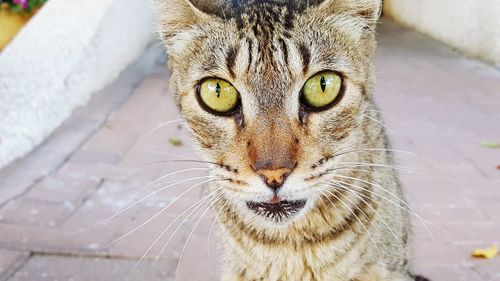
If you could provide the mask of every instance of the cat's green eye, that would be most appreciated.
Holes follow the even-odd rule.
[[[227,114],[233,112],[239,104],[239,96],[238,92],[234,86],[228,82],[224,80],[216,78],[210,78],[203,81],[199,86],[198,91],[198,97],[203,106],[207,108],[215,113],[223,114]]]
[[[333,103],[341,93],[342,83],[342,79],[337,73],[330,71],[326,71],[315,75],[308,80],[303,87],[302,92],[302,100],[305,105],[311,108],[316,109],[321,109],[327,107]]]

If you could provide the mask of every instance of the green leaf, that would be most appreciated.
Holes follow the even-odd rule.
[[[14,13],[18,13],[24,10],[22,8],[20,5],[14,4],[15,5],[11,6],[11,11],[16,12]]]
[[[183,144],[182,140],[181,140],[178,138],[173,137],[168,139],[169,143],[175,146],[181,146]]]
[[[482,141],[480,145],[483,147],[493,149],[500,149],[500,143],[486,141]]]

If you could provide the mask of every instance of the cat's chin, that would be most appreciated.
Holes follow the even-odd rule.
[[[288,222],[300,212],[306,206],[307,200],[284,200],[277,203],[258,202],[254,202],[250,201],[246,202],[247,207],[254,213],[259,216],[263,217],[267,221],[278,224],[283,224]]]

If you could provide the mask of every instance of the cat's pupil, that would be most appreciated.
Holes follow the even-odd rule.
[[[321,88],[323,92],[325,92],[326,86],[326,81],[324,77],[321,77],[320,82]]]
[[[218,98],[219,98],[221,93],[221,88],[219,83],[216,84],[216,89],[215,89],[217,97]]]

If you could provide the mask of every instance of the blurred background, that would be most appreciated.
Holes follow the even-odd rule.
[[[204,204],[197,205],[205,188],[206,166],[198,163],[168,161],[198,159],[169,92],[165,52],[155,33],[155,18],[151,2],[142,0],[89,0],[85,1],[43,0],[1,0],[0,10],[0,281],[75,280],[217,280],[219,247],[214,216]],[[379,48],[376,59],[378,80],[375,97],[382,110],[383,121],[395,149],[414,153],[395,153],[398,164],[408,167],[399,173],[409,201],[420,217],[413,217],[412,271],[438,281],[500,281],[500,258],[496,256],[495,245],[500,242],[500,6],[497,0],[384,0],[384,13],[378,28]]]

